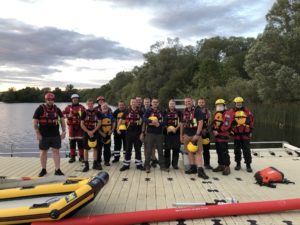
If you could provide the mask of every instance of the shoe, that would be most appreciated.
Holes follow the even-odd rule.
[[[104,165],[106,166],[110,166],[110,163],[109,162],[105,162]]]
[[[125,165],[123,165],[120,169],[121,172],[127,170],[129,170],[130,167]]]
[[[84,162],[84,157],[82,156],[80,156],[79,159],[80,162]]]
[[[46,175],[47,173],[46,169],[43,168],[39,174],[38,177],[42,177]]]
[[[150,167],[146,167],[145,169],[146,173],[150,173]]]
[[[76,161],[75,156],[70,156],[70,158],[68,162],[71,163],[75,162]]]
[[[204,165],[205,169],[209,169],[212,170],[213,168],[210,164],[206,164]]]
[[[219,165],[211,171],[216,172],[223,172],[225,168],[225,166],[221,165]]]
[[[197,173],[197,169],[196,165],[190,165],[190,168],[184,172],[186,173],[184,174],[196,174]]]
[[[155,160],[151,160],[151,167],[156,168],[158,163],[158,161],[156,158]]]
[[[250,165],[247,165],[246,168],[247,172],[252,173],[253,171]]]
[[[64,173],[59,169],[55,170],[55,171],[54,175],[59,176],[64,176]]]
[[[112,161],[112,163],[120,162],[119,161],[119,157],[115,157]]]
[[[241,167],[240,163],[237,163],[237,164],[234,169],[238,171],[242,168]]]
[[[200,166],[197,170],[198,174],[198,177],[204,179],[209,179],[209,176],[206,175],[203,168],[201,167]]]
[[[146,169],[141,165],[137,165],[136,168],[137,169],[143,171]]]
[[[89,162],[87,161],[84,162],[85,165],[82,171],[82,172],[86,172],[89,171]]]
[[[103,169],[101,163],[99,163],[96,161],[93,162],[93,167],[92,168],[96,170],[102,170]]]
[[[160,168],[160,170],[165,172],[169,172],[169,168]]]
[[[173,165],[173,167],[176,171],[177,170],[179,169],[178,165]]]
[[[222,174],[226,176],[230,174],[231,170],[230,172],[230,167],[229,166],[225,166],[223,171]]]

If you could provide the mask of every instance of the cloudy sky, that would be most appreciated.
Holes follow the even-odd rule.
[[[71,83],[77,88],[87,88],[98,87],[112,79],[117,72],[131,70],[134,66],[143,64],[143,54],[149,51],[151,45],[158,41],[165,41],[168,37],[172,38],[179,37],[182,43],[194,45],[197,40],[218,35],[223,36],[248,36],[255,37],[262,32],[266,23],[265,15],[272,6],[275,0],[184,0],[2,0],[0,10],[0,91],[6,90],[10,87],[22,88],[26,86],[51,87],[64,87]]]

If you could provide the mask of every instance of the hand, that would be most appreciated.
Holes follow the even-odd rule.
[[[214,129],[213,133],[215,137],[216,136],[219,134],[217,130],[216,132]]]
[[[198,141],[200,137],[198,135],[194,135],[192,139],[192,142],[197,142]]]
[[[38,131],[36,134],[38,142],[39,141],[43,140],[42,139],[42,136]]]
[[[117,129],[117,132],[120,136],[121,132],[121,131]]]
[[[145,140],[144,135],[142,132],[140,135],[140,141],[143,142],[144,142],[144,138]]]
[[[94,132],[90,131],[87,132],[87,133],[89,137],[93,137],[94,136]]]
[[[61,138],[62,141],[66,136],[66,132],[62,132],[60,136]]]

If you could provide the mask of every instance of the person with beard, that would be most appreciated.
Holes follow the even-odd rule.
[[[40,160],[42,168],[38,176],[41,177],[45,176],[47,173],[46,167],[47,163],[47,155],[49,148],[52,148],[52,153],[54,162],[55,170],[54,175],[64,175],[60,168],[60,157],[59,150],[61,147],[61,140],[65,138],[66,132],[66,127],[64,118],[63,114],[59,108],[54,104],[55,96],[53,93],[47,93],[45,96],[45,104],[41,104],[35,111],[33,118],[33,126],[35,130],[37,139],[39,142],[40,156]],[[60,135],[59,128],[61,124],[62,133]]]

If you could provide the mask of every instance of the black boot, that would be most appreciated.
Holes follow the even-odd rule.
[[[223,172],[225,168],[225,166],[223,165],[219,165],[211,171],[216,172]]]
[[[177,170],[178,168],[179,170],[178,163],[178,157],[173,157],[172,162],[172,167]]]
[[[144,169],[143,165],[138,165],[137,164],[136,169],[143,171],[145,171],[145,167]]]
[[[96,170],[102,170],[102,167],[101,163],[99,163],[96,161],[93,162],[93,167],[92,168]]]
[[[70,156],[70,158],[68,162],[71,163],[75,162],[76,160],[75,161],[75,156]]]
[[[114,163],[119,162],[120,158],[118,157],[114,157],[114,160],[113,158],[112,163]]]
[[[211,165],[209,164],[204,164],[205,169],[211,169],[212,170],[213,169]]]
[[[246,164],[246,168],[247,172],[252,173],[253,171],[250,164]]]
[[[46,175],[47,173],[46,169],[44,167],[39,174],[38,177],[42,177]]]
[[[84,167],[82,171],[82,172],[86,172],[89,171],[89,162],[88,161],[84,161]]]
[[[82,156],[80,156],[79,159],[80,162],[84,162],[84,157]]]
[[[241,169],[241,165],[240,162],[238,162],[234,169],[238,171]]]
[[[187,174],[196,174],[197,172],[197,166],[195,165],[190,165],[190,168],[184,172]]]
[[[202,167],[198,167],[198,177],[205,179],[209,179],[209,178],[205,173],[203,168]]]
[[[127,170],[129,170],[130,167],[127,165],[123,165],[120,169],[121,172]]]

